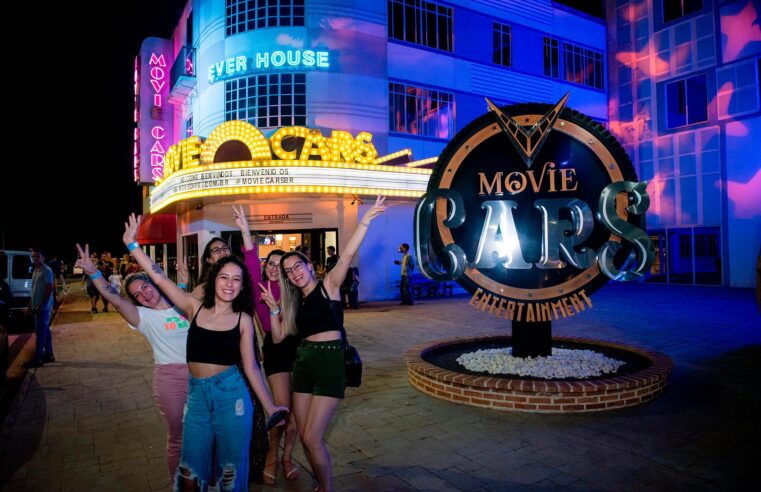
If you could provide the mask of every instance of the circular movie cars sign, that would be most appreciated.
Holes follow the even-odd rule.
[[[442,153],[432,173],[426,194],[418,201],[415,212],[415,246],[422,273],[435,281],[455,280],[473,295],[469,304],[482,311],[511,321],[542,322],[568,317],[593,306],[589,296],[609,279],[632,280],[645,275],[654,257],[653,245],[645,231],[644,214],[650,204],[645,182],[639,182],[624,150],[609,132],[589,118],[566,107],[567,93],[557,105],[521,104],[499,108],[487,99],[491,111],[472,122],[455,136]]]

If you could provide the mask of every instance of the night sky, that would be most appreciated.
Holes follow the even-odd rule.
[[[5,38],[10,59],[6,60],[4,106],[6,156],[0,181],[0,249],[27,249],[35,245],[46,250],[49,260],[53,254],[70,261],[76,257],[75,242],[89,242],[92,250],[120,255],[125,251],[121,241],[124,221],[129,213],[141,211],[141,191],[132,179],[132,160],[133,62],[143,39],[149,36],[170,37],[185,1],[170,0],[154,1],[140,0],[109,5],[107,18],[102,2],[53,2],[51,7],[35,4],[35,12],[9,12],[8,22],[21,22],[27,32],[15,40]],[[39,48],[25,47],[31,37]],[[124,8],[118,15],[112,15],[114,6]]]

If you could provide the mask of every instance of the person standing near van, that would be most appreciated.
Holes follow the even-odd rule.
[[[41,367],[45,362],[55,362],[52,345],[52,338],[50,330],[50,324],[54,300],[53,294],[54,284],[53,270],[44,263],[44,252],[39,249],[32,249],[32,262],[33,268],[31,296],[28,310],[34,317],[36,340],[35,358],[22,364],[24,368]]]

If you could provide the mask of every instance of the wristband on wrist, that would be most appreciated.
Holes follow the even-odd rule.
[[[177,285],[180,289],[185,290],[187,290],[187,284],[183,283],[178,283]]]
[[[95,272],[97,273],[92,274],[88,274],[91,280],[93,280],[99,277],[102,277],[102,272],[99,270]]]
[[[128,251],[131,252],[135,249],[139,248],[139,243],[137,242],[132,242],[128,244]]]
[[[281,312],[281,308],[279,306],[278,308],[274,310],[270,310],[270,316],[276,316]]]

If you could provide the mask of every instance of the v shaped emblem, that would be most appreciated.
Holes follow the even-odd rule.
[[[496,114],[499,125],[514,145],[523,159],[528,168],[532,166],[534,158],[541,148],[570,96],[570,91],[562,97],[560,101],[535,124],[529,128],[523,127],[513,118],[503,112],[486,97],[486,100],[490,110]]]

